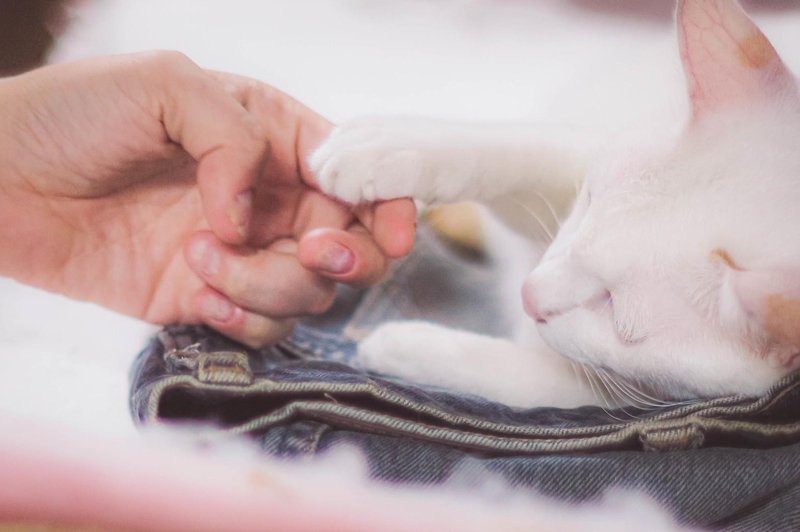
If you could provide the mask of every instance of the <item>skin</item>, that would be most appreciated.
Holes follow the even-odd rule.
[[[288,334],[297,316],[325,311],[333,301],[334,283],[368,284],[382,277],[390,258],[406,255],[414,239],[415,209],[409,200],[400,200],[354,210],[319,193],[305,162],[310,152],[330,133],[330,122],[270,86],[243,77],[203,70],[179,53],[161,52],[101,58],[48,67],[17,77],[0,80],[0,268],[0,274],[155,323],[203,323],[253,347],[273,342]]]

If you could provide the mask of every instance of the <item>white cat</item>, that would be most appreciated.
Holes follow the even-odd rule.
[[[359,345],[359,359],[370,369],[473,393],[516,406],[602,404],[611,397],[622,404],[653,405],[664,401],[732,393],[757,394],[800,365],[800,174],[800,99],[796,82],[771,45],[735,0],[678,0],[677,15],[678,40],[691,100],[691,116],[679,136],[656,146],[637,147],[583,171],[596,150],[592,143],[564,132],[531,128],[515,130],[412,119],[372,118],[341,125],[311,158],[321,189],[351,203],[410,196],[429,204],[472,199],[488,205],[496,216],[526,238],[534,252],[512,251],[502,261],[530,260],[542,246],[542,231],[525,211],[545,204],[557,214],[573,208],[538,264],[526,278],[522,292],[527,318],[514,342],[417,321],[383,324]]]

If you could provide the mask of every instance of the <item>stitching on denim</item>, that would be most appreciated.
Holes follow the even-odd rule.
[[[676,423],[692,422],[720,433],[739,431],[770,436],[784,436],[796,434],[800,428],[799,424],[769,425],[731,418],[742,414],[757,413],[778,401],[800,385],[800,373],[783,379],[760,398],[729,397],[700,402],[655,416],[647,420],[585,427],[554,428],[496,423],[472,416],[448,412],[428,404],[420,403],[387,389],[371,378],[363,383],[302,382],[298,383],[277,382],[262,378],[246,386],[228,386],[228,381],[217,384],[204,384],[189,376],[167,377],[156,382],[147,393],[147,386],[137,390],[146,397],[146,416],[149,421],[156,419],[160,397],[167,388],[178,386],[226,393],[235,390],[240,394],[291,393],[319,393],[338,394],[345,403],[348,394],[368,394],[378,400],[407,409],[410,416],[415,412],[427,414],[449,426],[439,427],[377,412],[363,411],[353,419],[345,419],[345,424],[355,423],[375,431],[385,427],[406,434],[418,432],[440,431],[456,442],[467,434],[470,440],[493,447],[495,442],[525,439],[530,444],[532,438],[541,443],[547,439],[560,438],[569,440],[590,439],[596,444],[619,442],[634,436],[639,440],[641,432]],[[346,404],[325,406],[321,414],[318,406],[310,409],[318,415],[324,415],[340,421],[360,409]],[[235,429],[247,432],[265,427],[263,423],[278,414],[274,412],[251,421]],[[242,360],[247,361],[246,353],[232,352]],[[715,414],[729,419],[714,419]],[[309,404],[307,400],[295,404]]]
[[[295,401],[268,414],[252,419],[248,422],[226,430],[236,433],[249,433],[263,430],[301,415],[306,419],[337,423],[342,426],[381,433],[400,434],[475,449],[498,452],[538,453],[619,448],[620,445],[635,443],[644,429],[655,429],[659,425],[633,423],[610,431],[608,426],[593,427],[586,430],[557,430],[541,431],[537,434],[488,434],[449,427],[434,426],[344,404],[314,401]],[[748,432],[752,434],[768,434],[772,436],[788,436],[800,434],[800,423],[766,427],[758,423],[709,419],[698,416],[693,416],[683,420],[679,420],[679,424],[693,423],[708,430],[715,430],[719,433]],[[155,398],[169,386],[179,385],[194,388],[222,391],[244,390],[233,386],[205,385],[188,376],[174,377],[169,384],[161,382],[160,390],[152,389],[151,399]],[[270,388],[286,392],[290,388],[309,390],[308,386],[287,386],[283,383],[270,383]],[[151,403],[152,421],[157,411],[157,400]],[[674,427],[675,421],[667,420],[661,427]],[[249,388],[264,388],[264,381]]]
[[[252,384],[254,377],[249,365],[248,357],[244,353],[232,351],[202,353],[198,358],[196,376],[199,381],[208,384],[231,384],[245,386]]]
[[[310,453],[316,453],[323,433],[324,433],[329,429],[325,424],[319,423],[316,428],[311,434],[306,443],[308,449]]]
[[[353,393],[365,392],[376,398],[410,410],[434,416],[452,425],[462,425],[480,430],[507,433],[540,435],[556,433],[564,435],[617,430],[621,427],[633,424],[645,426],[649,424],[671,419],[685,418],[690,415],[700,415],[707,417],[718,415],[739,415],[759,410],[784,395],[784,387],[794,388],[800,385],[800,373],[781,380],[769,393],[755,400],[736,396],[695,403],[670,411],[658,414],[646,420],[623,423],[611,423],[599,427],[552,429],[494,423],[490,421],[461,414],[452,414],[426,404],[421,404],[410,400],[404,396],[387,390],[370,378],[366,383],[348,384],[319,382],[293,383],[282,383],[259,378],[249,391],[256,392],[312,392]]]
[[[332,405],[328,403],[309,401],[297,401],[241,426],[225,429],[232,434],[246,434],[280,424],[297,417],[325,422],[335,422],[344,427],[386,434],[403,435],[458,447],[493,452],[536,454],[558,452],[600,450],[617,448],[622,444],[635,441],[638,432],[629,428],[617,433],[598,436],[573,438],[555,438],[535,439],[495,436],[462,431],[444,427],[437,427],[419,423],[413,423],[390,416],[345,405]]]

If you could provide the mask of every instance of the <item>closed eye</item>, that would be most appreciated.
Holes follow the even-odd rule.
[[[646,335],[639,335],[635,327],[629,322],[615,320],[614,321],[614,327],[616,335],[620,342],[629,345],[640,343],[646,339]]]
[[[647,333],[643,323],[644,311],[634,300],[629,297],[623,297],[618,306],[612,310],[613,327],[617,338],[621,343],[631,345],[640,343],[647,339]]]

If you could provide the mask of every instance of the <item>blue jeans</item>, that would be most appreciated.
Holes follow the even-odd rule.
[[[138,423],[186,421],[214,422],[221,430],[255,438],[266,453],[282,456],[314,455],[341,444],[356,446],[365,453],[373,477],[399,482],[434,484],[456,476],[460,482],[480,482],[487,474],[503,476],[511,485],[529,488],[568,501],[591,500],[612,486],[644,490],[672,510],[686,524],[735,530],[786,530],[800,527],[800,373],[786,378],[760,398],[726,397],[652,411],[616,412],[613,417],[597,407],[515,409],[479,398],[367,373],[349,366],[357,338],[380,322],[391,319],[428,319],[490,334],[503,334],[508,324],[486,320],[497,294],[488,266],[473,258],[465,257],[441,244],[423,228],[413,255],[397,265],[389,280],[364,292],[342,289],[334,308],[324,316],[304,321],[286,342],[259,350],[250,350],[204,327],[166,326],[137,359],[132,370],[131,410]]]

